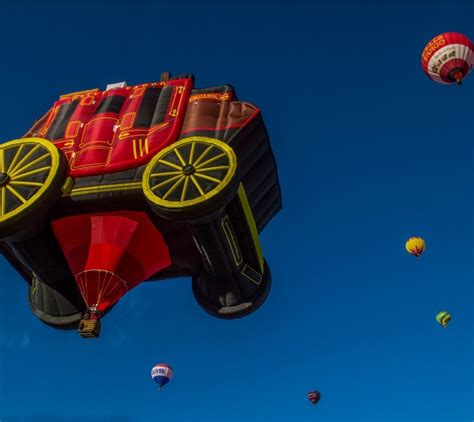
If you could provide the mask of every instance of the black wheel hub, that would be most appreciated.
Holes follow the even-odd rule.
[[[192,165],[188,164],[182,168],[182,172],[183,174],[189,176],[187,175],[191,175],[195,172],[195,168]]]
[[[0,187],[3,186],[8,183],[10,178],[8,174],[6,173],[0,173]]]

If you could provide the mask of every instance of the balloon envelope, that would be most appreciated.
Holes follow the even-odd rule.
[[[462,80],[469,74],[474,64],[474,45],[470,39],[464,35],[456,32],[447,32],[434,37],[426,46],[422,53],[421,64],[424,71],[429,78],[441,84],[450,84],[454,83],[461,84]]]
[[[173,377],[173,371],[171,367],[169,365],[161,363],[154,366],[151,371],[151,376],[160,389],[168,383]]]
[[[321,396],[320,392],[316,391],[310,391],[307,396],[309,400],[313,405],[317,403],[320,400]]]
[[[417,257],[421,256],[425,249],[426,249],[426,245],[424,239],[420,237],[412,237],[406,241],[405,248],[408,253]]]
[[[451,315],[448,312],[444,311],[440,311],[436,316],[436,318],[437,322],[445,328],[447,327],[451,319]]]

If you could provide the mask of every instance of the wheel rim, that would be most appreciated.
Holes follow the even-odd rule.
[[[237,164],[235,153],[226,143],[212,138],[198,137],[191,137],[175,143],[158,153],[146,168],[143,179],[144,183],[143,187],[146,197],[154,204],[167,208],[181,208],[195,205],[205,201],[216,195],[226,187],[235,175]]]
[[[51,142],[38,138],[26,138],[8,142],[0,146],[0,222],[4,222],[20,214],[38,200],[49,187],[58,171],[60,160],[59,151]]]

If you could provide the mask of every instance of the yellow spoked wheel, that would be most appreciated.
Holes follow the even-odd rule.
[[[24,138],[0,144],[0,237],[4,238],[13,235],[20,231],[28,231],[28,227],[33,227],[44,214],[61,195],[61,187],[66,175],[66,164],[65,159],[55,145],[48,141],[40,138]]]
[[[204,216],[226,205],[236,193],[239,181],[237,175],[237,160],[234,152],[230,146],[221,141],[211,138],[195,136],[181,140],[160,151],[150,162],[145,170],[142,183],[145,196],[155,211],[164,217],[174,219],[190,219]]]

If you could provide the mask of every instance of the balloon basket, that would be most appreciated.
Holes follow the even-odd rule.
[[[100,334],[100,330],[101,326],[100,321],[99,319],[82,319],[79,324],[78,328],[78,332],[81,337],[86,338],[98,338]]]

